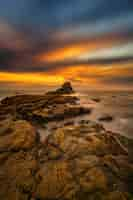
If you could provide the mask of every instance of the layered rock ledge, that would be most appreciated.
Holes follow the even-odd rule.
[[[41,142],[38,132],[38,127],[42,126],[52,120],[56,121],[58,123],[59,120],[77,116],[81,114],[89,114],[90,109],[81,107],[74,96],[62,93],[50,93],[42,96],[30,95],[24,95],[12,97],[5,99],[1,102],[0,116],[1,114],[0,125],[0,199],[5,200],[92,200],[133,200],[133,161],[132,157],[133,149],[133,141],[117,134],[106,131],[103,126],[94,122],[87,120],[80,120],[77,124],[67,123],[61,127],[53,129],[49,135],[46,135],[45,139]],[[46,130],[44,128],[44,135]]]

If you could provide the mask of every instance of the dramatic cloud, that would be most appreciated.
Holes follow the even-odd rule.
[[[0,84],[6,83],[43,84],[57,84],[66,80],[72,80],[76,85],[80,81],[84,86],[84,83],[89,84],[93,87],[108,85],[113,87],[117,86],[125,88],[129,85],[133,85],[131,70],[133,67],[133,25],[132,21],[133,17],[133,0],[92,0],[88,1],[84,0],[25,0],[5,0],[0,2]],[[111,72],[101,77],[101,73],[105,68]],[[120,71],[121,67],[126,68],[126,75]],[[114,69],[117,69],[114,74]]]

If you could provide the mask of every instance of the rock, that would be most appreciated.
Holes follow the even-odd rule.
[[[92,109],[83,107],[77,105],[77,97],[64,95],[54,94],[46,94],[44,100],[41,100],[41,101],[26,105],[20,104],[19,105],[17,109],[17,116],[20,118],[32,121],[33,123],[33,121],[40,124],[46,123],[50,121],[56,121],[81,115],[86,114],[90,114],[91,110]]]
[[[48,109],[47,108],[45,109],[46,108],[39,110],[37,110],[33,111],[32,118],[33,120],[43,122],[55,121],[62,120],[85,114],[89,114],[91,113],[91,109],[87,108],[85,108],[77,106],[64,105],[61,105],[57,106],[53,108],[52,107]]]
[[[68,162],[64,160],[58,161],[58,160],[55,162],[48,162],[37,174],[37,178],[41,180],[37,187],[36,196],[41,199],[62,199],[63,197],[63,196],[67,199],[73,199],[73,195],[75,195],[75,192],[79,186],[77,186],[69,169],[69,167],[70,167]]]
[[[0,142],[2,141],[4,136],[10,137],[7,149],[3,149],[0,154],[0,199],[16,200],[21,199],[27,200],[30,199],[41,199],[48,200],[46,199],[79,200],[84,199],[91,200],[89,199],[104,200],[117,200],[121,199],[126,200],[130,199],[133,193],[132,189],[133,179],[133,165],[127,154],[123,149],[118,140],[130,151],[127,145],[126,138],[114,136],[106,132],[102,125],[89,121],[83,121],[76,124],[67,124],[62,127],[52,131],[42,144],[37,139],[35,142],[35,134],[34,129],[28,122],[22,121],[11,121],[8,125],[8,130],[13,130],[9,132],[5,128],[5,135],[4,132],[0,136]],[[10,135],[14,134],[15,130],[15,137],[12,138]],[[16,138],[18,138],[17,143]]]
[[[116,95],[112,95],[112,98],[116,98],[117,96]]]
[[[57,92],[42,95],[22,95],[8,98],[2,101],[0,108],[0,136],[0,199],[5,200],[54,200],[84,200],[129,200],[133,199],[133,161],[132,157],[133,149],[133,140],[130,140],[123,136],[106,131],[102,125],[88,120],[82,120],[72,123],[71,117],[75,118],[77,116],[90,113],[91,109],[77,105],[77,99],[71,95],[67,95],[71,90],[67,82],[63,88]],[[50,134],[44,132],[48,130],[43,125],[53,120],[56,124],[58,120],[64,120],[63,125],[50,130]],[[39,129],[44,135],[44,140],[38,137]],[[70,122],[64,123],[68,117]]]
[[[100,98],[92,98],[93,101],[97,103],[99,103],[101,101]]]
[[[35,156],[32,157],[29,151],[28,153],[21,151],[23,152],[19,152],[13,153],[0,165],[0,199],[7,200],[5,199],[11,200],[15,200],[22,199],[27,200],[31,197],[34,190],[35,190],[36,184],[34,174],[37,169],[37,163],[35,159]]]
[[[111,122],[113,119],[113,117],[107,114],[102,115],[104,116],[99,117],[99,119],[97,120],[102,121]]]
[[[0,132],[1,130],[0,137],[0,199],[4,199],[13,200],[22,199],[26,200],[30,198],[32,195],[32,191],[36,190],[35,189],[36,183],[35,179],[34,174],[37,169],[37,161],[36,157],[37,155],[35,150],[34,152],[36,141],[36,133],[34,127],[31,126],[29,122],[22,120],[14,121],[10,118],[11,119],[7,119],[0,122]]]
[[[5,118],[1,119],[0,124],[0,136],[5,135],[10,131],[10,127],[12,123],[12,118],[8,117],[10,118]]]
[[[0,135],[0,152],[9,151],[16,150],[14,151],[21,149],[26,149],[24,150],[31,148],[35,142],[36,136],[35,130],[28,122],[20,120],[18,121],[14,121],[8,120],[10,121],[4,120],[6,121],[2,121],[0,131],[1,132]]]
[[[9,114],[15,119],[22,119],[30,121],[35,121],[40,123],[46,121],[59,119],[71,116],[73,111],[73,116],[79,115],[85,113],[90,112],[90,110],[85,108],[79,107],[77,107],[77,102],[78,98],[74,96],[68,95],[62,95],[62,93],[55,92],[53,93],[48,93],[42,96],[36,95],[20,95],[12,97],[5,98],[0,106],[0,113],[1,117],[2,115],[5,117],[2,117],[3,119],[7,117],[8,113]],[[65,90],[66,91],[67,91],[66,86],[64,86]]]
[[[118,191],[113,191],[115,192],[110,192],[108,196],[107,195],[106,199],[104,197],[104,200],[128,200],[132,199],[132,197],[128,196],[128,194],[127,193],[123,193]]]
[[[89,121],[88,124],[83,124],[75,126],[68,125],[63,128],[59,128],[53,132],[53,134],[49,135],[47,142],[44,147],[46,151],[47,159],[42,164],[40,169],[37,174],[37,178],[39,183],[36,190],[35,195],[37,199],[67,199],[71,200],[74,199],[78,200],[85,199],[89,200],[92,199],[98,199],[103,200],[110,199],[124,199],[128,200],[128,196],[132,195],[132,189],[128,187],[129,183],[133,184],[133,179],[128,179],[132,176],[133,170],[133,166],[129,159],[127,154],[123,150],[116,140],[112,138],[112,135],[108,135],[104,129],[100,126]],[[50,154],[53,157],[49,157]],[[53,146],[55,148],[50,148]]]
[[[57,93],[66,94],[70,94],[74,93],[74,91],[72,87],[70,82],[65,82],[62,86],[62,87],[56,90]]]
[[[73,88],[72,87],[70,82],[66,82],[60,87],[62,88],[60,88],[53,92],[53,93],[65,95],[66,94],[73,94],[74,92]]]

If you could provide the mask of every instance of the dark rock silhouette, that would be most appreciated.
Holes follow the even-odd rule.
[[[59,94],[66,95],[74,93],[74,91],[70,82],[65,82],[61,87],[54,91],[51,91],[46,94],[50,94],[48,95],[52,94]]]
[[[101,121],[110,122],[114,119],[113,116],[112,116],[108,114],[105,114],[101,116],[101,118],[100,116],[98,120]]]
[[[70,94],[74,93],[74,91],[70,82],[65,82],[62,86],[62,87],[56,90],[57,93],[64,94]]]
[[[93,101],[97,103],[98,103],[102,100],[99,98],[92,98],[92,102]]]

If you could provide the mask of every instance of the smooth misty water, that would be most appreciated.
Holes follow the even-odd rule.
[[[105,128],[114,132],[117,132],[129,137],[133,137],[133,92],[107,92],[99,91],[97,92],[87,92],[84,94],[78,93],[77,95],[80,99],[80,103],[82,106],[86,106],[92,108],[92,114],[78,117],[77,116],[74,120],[75,122],[82,119],[93,120],[98,122],[98,118],[104,115],[104,114],[108,114],[112,116],[114,120],[110,122],[99,122],[103,124]],[[98,102],[93,101],[93,98],[99,98],[100,102],[96,103]],[[62,122],[58,123],[58,126],[62,126],[66,121],[65,119],[65,122]],[[1,92],[0,98],[7,96],[5,93],[4,96]],[[54,126],[54,123],[52,123],[52,126]],[[72,119],[69,120],[72,121]],[[57,122],[56,125],[57,127]]]
[[[98,118],[105,114],[109,114],[110,115],[114,118],[113,121],[109,122],[99,122],[103,124],[106,129],[116,132],[120,133],[129,137],[132,137],[133,139],[133,92],[90,92],[81,97],[81,104],[85,104],[93,108],[92,114],[87,117],[89,119],[96,121],[98,121]],[[97,103],[92,100],[91,99],[95,97],[100,99],[100,101],[101,102]]]
[[[79,105],[87,107],[92,108],[92,113],[87,115],[82,115],[82,116],[69,119],[65,119],[65,121],[58,122],[50,122],[47,127],[46,132],[47,130],[47,134],[50,134],[51,130],[51,128],[57,127],[61,127],[65,124],[69,122],[71,123],[72,121],[76,123],[81,120],[92,120],[101,123],[107,130],[112,131],[116,133],[119,133],[128,137],[133,138],[133,93],[131,92],[89,92],[85,94],[80,93],[76,94],[80,99]],[[113,120],[110,122],[104,122],[97,120],[102,116],[104,115],[107,114],[113,117]],[[100,99],[100,102],[96,103],[92,98],[96,98]],[[42,135],[41,133],[42,138],[44,136],[43,134],[44,130],[41,130]]]

